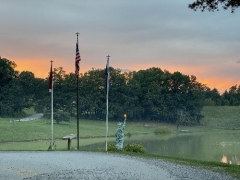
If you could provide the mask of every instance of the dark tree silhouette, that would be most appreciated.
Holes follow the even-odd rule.
[[[195,10],[195,11],[199,9],[202,11],[208,10],[209,11],[219,11],[219,6],[221,6],[226,10],[230,8],[232,13],[236,10],[235,9],[239,7],[240,5],[240,0],[196,0],[196,1],[188,5],[190,6],[187,6],[191,9]]]

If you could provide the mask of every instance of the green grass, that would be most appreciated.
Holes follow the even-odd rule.
[[[230,129],[234,130],[236,129],[240,130],[240,106],[205,106],[202,112],[205,117],[202,120],[202,124],[207,127],[212,128]]]
[[[48,148],[51,142],[50,138],[49,140],[30,141],[28,142],[10,142],[0,143],[0,151],[10,151],[8,150],[15,151],[44,151],[48,150]],[[105,142],[105,138],[101,137],[103,138],[81,138],[79,142],[80,149],[80,151],[82,146],[89,145],[97,143]],[[54,139],[54,142],[56,146],[56,149],[54,147],[54,150],[60,151],[64,151],[67,150],[67,140],[58,139]],[[76,146],[77,144],[77,143],[76,139],[72,139],[71,142],[71,150],[77,150]],[[114,138],[108,138],[109,141],[113,141],[116,139]]]
[[[167,139],[177,133],[181,133],[181,130],[187,130],[192,133],[196,134],[201,133],[216,133],[239,132],[240,128],[240,107],[219,107],[207,106],[209,107],[204,107],[203,112],[204,117],[201,122],[202,125],[189,127],[180,126],[177,132],[176,126],[150,122],[127,122],[126,128],[124,131],[125,135],[146,134],[150,134],[154,135],[155,130],[160,127],[166,126],[171,130],[172,134],[166,136],[160,136],[158,137]],[[50,120],[44,119],[43,118],[38,120],[26,122],[15,122],[13,118],[0,118],[0,150],[47,150],[51,141],[51,125]],[[82,146],[105,142],[106,125],[105,121],[80,120],[80,151]],[[201,166],[217,171],[229,173],[239,178],[240,176],[239,166],[221,163],[204,161],[199,161],[179,158],[165,157],[147,154],[123,153],[127,155],[141,156],[147,158],[165,159],[174,162],[188,165]],[[72,120],[69,122],[62,122],[59,124],[54,123],[54,138],[57,150],[67,150],[67,141],[61,138],[69,134],[76,134],[76,120]],[[117,122],[109,122],[108,140],[114,142],[115,138],[114,136]],[[76,150],[76,139],[72,139],[72,150]],[[32,109],[25,110],[29,115],[33,114]]]
[[[24,141],[47,140],[51,140],[51,125],[50,120],[44,119],[43,118],[38,120],[26,122],[15,122],[16,119],[8,118],[0,118],[0,143],[7,142],[20,142]],[[181,130],[187,130],[192,133],[211,133],[216,132],[218,133],[223,132],[230,131],[234,128],[236,129],[240,129],[240,107],[221,107],[207,106],[202,110],[205,117],[201,120],[203,125],[199,126],[195,126],[189,127],[180,126],[178,132],[181,132]],[[125,135],[144,134],[154,133],[153,132],[160,128],[166,127],[171,130],[172,133],[176,132],[176,126],[157,123],[147,122],[127,122],[125,131]],[[106,125],[105,121],[80,120],[80,138],[88,138],[105,137]],[[72,120],[69,122],[62,122],[59,124],[54,123],[54,139],[58,140],[65,136],[69,134],[76,134],[76,120]],[[114,137],[117,122],[109,122],[109,128],[108,136]],[[31,109],[27,109],[28,115],[33,113]]]
[[[14,121],[14,119],[8,118],[0,118],[0,142],[9,142],[24,141],[41,140],[50,139],[51,135],[51,124],[49,120],[44,119],[34,120],[35,121],[22,122]],[[80,138],[104,137],[106,132],[106,125],[105,121],[81,120],[80,121]],[[76,126],[76,122],[77,121],[73,120],[69,122],[62,122],[59,124],[54,123],[54,138],[59,139],[69,134],[76,134],[77,129]],[[124,133],[138,134],[149,133],[153,132],[155,126],[153,125],[145,127],[143,123],[134,123],[128,122]],[[108,136],[114,136],[116,128],[116,122],[109,122],[108,124],[109,129]]]
[[[167,134],[171,134],[171,129],[169,127],[163,126],[161,127],[159,127],[154,130],[154,133],[157,134],[162,134],[160,135]]]

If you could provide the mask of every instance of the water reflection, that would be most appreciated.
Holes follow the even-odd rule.
[[[221,161],[221,162],[225,163],[234,164],[240,165],[239,153],[240,149],[239,150],[240,144],[240,142],[221,142],[220,145],[221,145],[223,149],[223,153],[226,153],[227,149],[231,149],[232,151],[228,155],[224,154],[223,155]]]
[[[225,163],[234,164],[240,165],[240,159],[236,156],[234,156],[229,158],[225,155],[223,155],[221,161],[221,162]]]
[[[221,161],[221,162],[226,163],[228,163],[227,156],[225,155],[223,155]]]
[[[168,138],[159,136],[148,135],[140,136],[132,136],[125,139],[125,144],[130,143],[139,143],[143,145],[147,149],[147,153],[165,156],[179,157],[184,158],[200,160],[207,161],[211,161],[227,163],[240,165],[240,143],[239,141],[240,137],[240,133],[236,134],[205,134],[197,135],[185,134],[181,134],[177,136]],[[82,147],[85,150],[96,150],[100,148],[104,149],[105,143],[100,143]],[[114,142],[108,142],[113,144]]]

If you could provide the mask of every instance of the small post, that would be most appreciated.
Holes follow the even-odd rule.
[[[68,150],[72,149],[71,148],[71,138],[68,138]]]

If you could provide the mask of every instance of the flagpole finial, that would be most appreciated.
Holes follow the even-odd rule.
[[[78,35],[81,33],[78,32],[76,33],[77,37],[77,42],[78,40]]]

